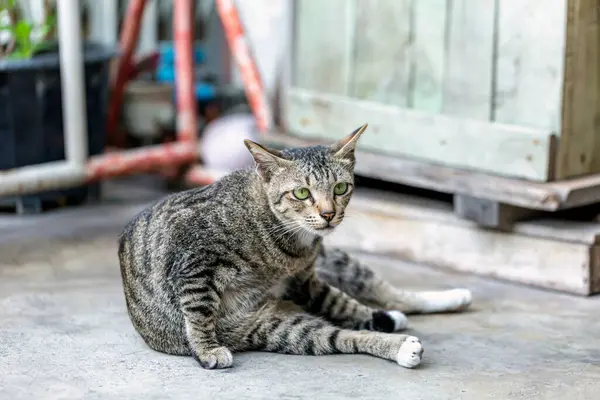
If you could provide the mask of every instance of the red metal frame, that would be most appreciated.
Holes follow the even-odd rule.
[[[87,170],[87,180],[91,181],[160,169],[163,174],[172,175],[174,167],[194,163],[197,159],[197,140],[198,128],[196,99],[194,94],[193,37],[192,27],[193,9],[192,0],[174,0],[173,24],[174,30],[176,65],[177,123],[177,141],[172,143],[126,151],[113,151],[90,158]],[[230,0],[215,0],[224,27],[227,41],[235,61],[240,69],[247,97],[261,133],[270,130],[271,112],[263,87],[257,65],[254,59],[235,4]],[[147,0],[131,0],[120,39],[123,53],[118,62],[117,74],[114,82],[108,121],[108,133],[111,140],[118,143],[117,123],[125,86],[131,71],[131,60],[136,46],[144,10]],[[210,184],[222,176],[222,172],[208,170],[196,164],[188,169],[184,177],[188,183],[203,185]]]
[[[176,0],[174,3],[173,21],[175,48],[176,86],[177,104],[177,140],[182,141],[189,142],[195,145],[198,133],[197,110],[197,104],[194,90],[195,86],[193,54],[193,5],[192,0]]]
[[[272,113],[261,79],[260,73],[248,40],[237,8],[233,0],[216,0],[217,10],[225,31],[225,35],[231,54],[240,71],[246,95],[261,134],[267,133],[271,129]],[[185,179],[188,183],[204,185],[208,179],[221,176],[220,172],[209,172],[199,165],[195,165],[188,170]]]
[[[240,71],[248,101],[257,123],[260,132],[264,133],[269,131],[272,119],[271,112],[261,79],[259,70],[254,58],[237,9],[233,0],[216,0],[217,9],[224,28],[226,38],[231,52]]]
[[[194,72],[192,54],[193,38],[192,29],[193,7],[192,0],[174,0],[173,24],[175,41],[177,109],[177,142],[125,151],[111,151],[99,156],[91,157],[87,167],[87,180],[90,181],[166,168],[171,170],[180,165],[194,163],[197,159],[197,125],[196,100],[193,92]],[[131,74],[132,58],[137,42],[144,10],[147,0],[130,0],[120,39],[122,54],[118,62],[117,71],[112,90],[108,121],[108,134],[111,141],[116,144],[120,141],[117,130],[119,113],[122,103],[125,86]]]
[[[116,75],[113,82],[108,114],[107,129],[107,140],[108,144],[122,147],[122,138],[118,134],[118,127],[119,113],[121,109],[125,87],[130,74],[132,58],[137,44],[143,15],[147,0],[131,0],[128,7],[123,23],[120,40],[120,48],[122,53],[118,61]]]

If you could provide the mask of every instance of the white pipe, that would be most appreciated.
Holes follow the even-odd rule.
[[[0,171],[0,197],[26,194],[55,189],[76,186],[84,182],[86,177],[84,168],[72,164],[66,161],[61,161],[37,165],[27,166],[7,171]]]
[[[58,0],[57,4],[60,64],[62,95],[62,103],[65,138],[65,152],[67,161],[83,169],[88,157],[87,134],[86,101],[84,90],[84,67],[82,54],[83,50],[81,35],[80,10],[80,1]]]
[[[78,185],[84,183],[86,176],[86,166],[88,150],[87,141],[86,100],[84,94],[84,76],[79,5],[79,1],[57,0],[59,43],[59,52],[62,90],[66,161],[48,163],[40,165],[33,165],[7,171],[0,171],[0,196],[6,196],[23,194]]]

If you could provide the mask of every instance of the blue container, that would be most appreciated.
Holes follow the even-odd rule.
[[[160,45],[160,61],[162,64],[174,66],[175,62],[175,51],[174,46],[172,42],[162,42]],[[194,64],[200,64],[204,63],[206,59],[206,55],[203,49],[200,45],[194,45],[193,51],[194,51],[193,55],[194,59]]]
[[[175,84],[176,80],[175,59],[175,51],[172,42],[165,42],[160,45],[160,57],[159,64],[156,71],[156,77],[157,81],[166,83]],[[195,83],[195,93],[196,99],[200,102],[205,102],[214,100],[217,95],[215,85],[205,82],[200,81]],[[194,65],[196,65],[204,63],[206,59],[205,53],[201,46],[197,45],[194,48]],[[176,102],[174,97],[174,102]]]
[[[62,112],[62,96],[58,46],[52,50],[36,56],[29,60],[12,60],[0,62],[0,170],[4,170],[55,161],[64,160],[64,132]],[[109,61],[116,54],[115,50],[91,43],[86,43],[84,49],[84,62],[89,156],[102,153],[105,143],[109,70]],[[89,195],[99,196],[99,184],[78,187],[0,199],[0,205],[16,207],[18,212],[40,212],[43,203],[64,201],[80,203],[86,200]]]

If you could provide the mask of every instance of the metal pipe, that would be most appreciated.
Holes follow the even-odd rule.
[[[240,71],[245,91],[251,110],[255,117],[260,134],[268,133],[271,127],[273,115],[262,83],[260,73],[248,39],[246,34],[236,5],[234,0],[216,0],[217,9],[225,32],[225,36],[231,53]]]
[[[177,140],[195,142],[198,134],[197,105],[195,94],[195,85],[193,51],[193,31],[192,27],[193,13],[193,5],[192,0],[174,0],[173,23],[173,35],[175,43],[176,92],[177,100]]]
[[[5,196],[19,195],[70,187],[107,178],[137,173],[149,172],[160,168],[192,163],[197,157],[197,150],[195,144],[188,142],[173,142],[171,143],[126,151],[112,152],[92,157],[83,169],[64,161],[28,166],[6,171],[0,171],[0,197]]]
[[[82,53],[81,27],[80,20],[80,1],[58,0],[57,9],[59,28],[59,49],[61,82],[63,105],[63,116],[65,136],[65,150],[67,162],[80,167],[82,172],[88,156],[86,104],[84,77],[84,67]]]
[[[118,126],[119,114],[122,104],[125,88],[131,67],[131,60],[137,44],[144,10],[146,4],[146,0],[131,0],[128,6],[120,38],[120,46],[122,54],[118,61],[116,76],[112,87],[112,91],[109,105],[107,127],[108,143],[112,145],[120,145],[122,140],[118,133]]]
[[[5,171],[0,171],[0,197],[26,194],[79,185],[85,181],[85,173],[82,167],[65,161],[61,161],[37,165],[26,166],[16,169]]]
[[[102,155],[91,157],[87,169],[86,176],[86,181],[89,182],[107,178],[144,172],[149,172],[165,166],[174,166],[192,163],[197,157],[197,150],[195,144],[188,142],[173,142],[161,145],[145,147],[134,150],[107,153]]]

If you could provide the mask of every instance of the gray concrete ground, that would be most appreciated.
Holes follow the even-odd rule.
[[[411,288],[468,287],[475,293],[472,311],[461,314],[411,317],[409,332],[421,338],[425,348],[424,361],[418,369],[408,370],[386,361],[362,355],[342,355],[319,357],[250,353],[235,355],[234,368],[222,371],[204,371],[190,358],[164,355],[149,349],[133,329],[126,312],[116,254],[116,234],[127,219],[155,194],[138,190],[127,195],[112,192],[102,205],[56,212],[32,218],[0,217],[0,399],[291,399],[600,399],[600,298],[579,298],[461,275],[447,273],[394,260],[365,255],[359,255],[393,282]]]

